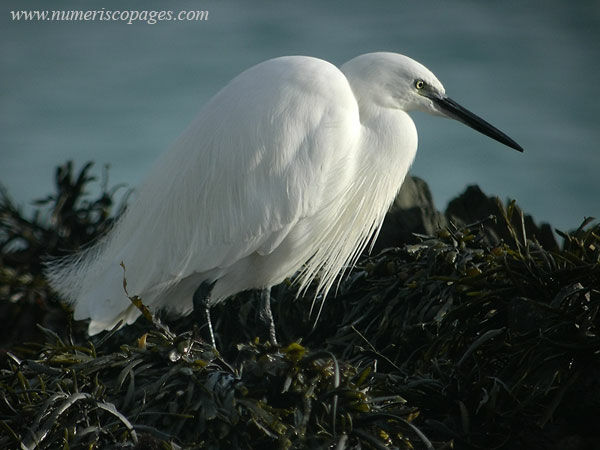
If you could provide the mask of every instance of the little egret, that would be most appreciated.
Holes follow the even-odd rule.
[[[184,315],[192,311],[195,297],[202,296],[208,307],[246,289],[263,289],[262,298],[268,308],[270,287],[295,274],[300,294],[317,278],[317,293],[326,296],[342,269],[351,266],[379,230],[387,210],[401,186],[417,151],[417,132],[408,112],[418,110],[455,119],[520,152],[522,148],[505,134],[447,97],[440,81],[424,66],[404,55],[380,52],[360,55],[338,68],[324,60],[301,56],[280,57],[263,62],[241,73],[208,101],[195,120],[159,160],[111,231],[96,243],[80,253],[49,263],[46,273],[51,284],[64,299],[74,304],[74,319],[90,319],[90,336],[120,324],[130,324],[141,314],[126,296],[122,283],[125,274],[129,293],[139,295],[146,305]]]

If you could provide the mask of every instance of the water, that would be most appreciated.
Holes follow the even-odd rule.
[[[427,179],[439,208],[469,184],[478,183],[486,193],[515,198],[527,212],[562,229],[574,228],[587,215],[600,215],[600,170],[599,81],[600,5],[597,1],[492,2],[460,1],[451,2],[331,1],[281,1],[249,2],[194,2],[119,1],[85,2],[86,8],[171,9],[208,9],[208,22],[140,24],[101,22],[67,23],[21,23],[8,21],[10,9],[49,7],[46,1],[5,0],[1,9],[0,52],[0,181],[22,205],[52,192],[52,168],[70,158],[79,166],[89,160],[111,165],[111,183],[137,184],[161,151],[165,150],[196,114],[204,102],[236,74],[262,60],[281,55],[300,54],[315,56],[340,64],[361,53],[380,50],[395,51],[412,56],[430,68],[442,80],[450,96],[510,135],[527,150],[521,155],[455,122],[415,113],[420,138],[419,151],[411,173]],[[64,0],[61,9],[80,9],[85,3]]]

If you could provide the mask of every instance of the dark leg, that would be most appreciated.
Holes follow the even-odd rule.
[[[269,331],[269,339],[272,344],[276,346],[278,345],[276,337],[275,325],[271,308],[270,296],[271,288],[266,288],[260,291],[260,297],[261,303],[259,313],[259,317],[264,324],[268,327]]]
[[[210,314],[210,295],[213,287],[215,283],[211,283],[204,281],[198,288],[195,292],[193,296],[193,301],[194,309],[195,313],[199,315],[199,311],[203,311],[207,325],[208,325],[209,335],[212,344],[215,349],[216,347],[216,343],[213,330]]]

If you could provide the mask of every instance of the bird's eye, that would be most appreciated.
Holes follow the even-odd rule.
[[[425,83],[424,81],[419,79],[415,81],[415,85],[416,89],[420,90],[424,88],[425,87]]]

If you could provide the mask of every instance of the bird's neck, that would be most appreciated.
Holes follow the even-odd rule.
[[[374,179],[381,196],[381,201],[391,203],[400,188],[416,154],[418,140],[416,128],[413,121],[406,112],[396,109],[379,108],[371,110],[361,116],[362,131],[361,136],[362,141],[361,150],[361,172],[364,179]]]
[[[377,161],[390,170],[394,169],[398,165],[402,172],[406,172],[414,159],[417,150],[418,138],[416,128],[410,116],[404,111],[397,109],[374,107],[359,108],[360,120],[363,131],[362,135],[364,144],[362,147],[366,158]]]

